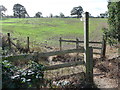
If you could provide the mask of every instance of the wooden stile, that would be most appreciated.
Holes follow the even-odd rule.
[[[84,41],[79,41],[77,37],[76,40],[77,41],[63,40],[62,40],[61,36],[59,41],[60,43],[60,51],[48,52],[44,53],[40,53],[36,52],[37,53],[23,55],[13,56],[2,57],[3,60],[9,60],[14,61],[18,60],[22,59],[20,60],[24,59],[31,60],[31,59],[37,62],[38,58],[45,57],[47,57],[57,55],[61,55],[69,53],[84,53],[84,61],[73,62],[62,64],[50,66],[46,66],[45,65],[44,70],[52,70],[61,68],[74,66],[79,65],[85,65],[86,69],[86,79],[87,81],[92,83],[93,81],[93,48],[91,47],[89,47],[89,43],[97,43],[95,42],[89,42],[89,13],[87,12],[85,12],[84,28]],[[76,44],[76,49],[62,50],[62,42],[75,42]],[[103,47],[102,51],[103,57],[105,54],[106,43],[104,39],[103,40],[103,44],[102,44],[104,48]],[[8,33],[9,48],[11,49],[11,46],[10,33]],[[28,51],[30,49],[29,44],[29,37],[27,37],[27,47]],[[79,43],[84,43],[84,48],[82,47],[79,48]],[[100,42],[96,42],[100,44],[102,43]],[[15,46],[14,42],[13,45]]]

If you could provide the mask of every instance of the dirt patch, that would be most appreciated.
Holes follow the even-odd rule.
[[[119,70],[119,66],[120,56],[118,57],[116,57],[111,59],[107,58],[103,60],[104,59],[96,59],[94,65],[95,65],[94,68],[95,66],[94,71],[94,80],[98,87],[99,88],[118,88],[118,82],[120,78]]]

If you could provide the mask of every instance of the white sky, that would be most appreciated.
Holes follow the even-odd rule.
[[[27,11],[30,16],[34,16],[36,12],[40,11],[41,13],[42,11],[42,15],[45,16],[49,16],[51,12],[54,15],[59,15],[60,12],[64,13],[65,16],[70,16],[70,11],[74,8],[72,7],[82,6],[84,11],[89,11],[87,12],[91,13],[92,16],[96,16],[100,14],[101,13],[105,13],[103,12],[107,11],[107,4],[108,4],[107,0],[0,0],[0,5],[4,5],[7,9],[8,10],[4,13],[7,15],[13,15],[13,5],[18,3],[22,5],[26,8]]]

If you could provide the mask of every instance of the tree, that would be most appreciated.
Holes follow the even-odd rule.
[[[119,43],[120,41],[120,1],[118,2],[108,2],[108,12],[109,16],[108,18],[109,30],[109,34],[111,35],[109,35],[111,39],[116,39]]]
[[[65,16],[61,11],[60,16],[62,18],[66,17]]]
[[[39,18],[43,15],[42,14],[41,12],[37,12],[35,16],[38,18]]]
[[[100,16],[101,18],[105,18],[108,17],[108,12],[106,11],[105,13],[101,13]]]
[[[53,14],[51,12],[50,17],[51,18],[53,18]]]
[[[5,12],[7,9],[4,7],[6,6],[0,5],[0,17],[6,16],[5,15],[3,12]]]
[[[81,18],[82,17],[83,9],[81,6],[77,6],[79,7],[74,7],[71,11],[71,15],[77,15],[77,18]]]
[[[53,16],[56,18],[59,18],[59,16],[57,15]]]
[[[102,12],[100,15],[101,18],[104,18],[105,16],[104,12],[103,14]]]
[[[27,17],[29,17],[29,16],[25,8],[25,7],[20,4],[15,4],[13,7],[14,16],[20,18],[25,18],[27,14]]]
[[[107,32],[107,37],[112,41],[117,41],[119,44],[120,45],[120,1],[118,2],[108,2],[108,13],[109,15],[108,20],[109,28]],[[120,52],[120,47],[119,48],[119,54]]]

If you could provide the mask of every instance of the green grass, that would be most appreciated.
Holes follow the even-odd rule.
[[[29,36],[31,41],[42,42],[46,40],[48,40],[54,43],[56,43],[56,40],[57,42],[60,36],[61,36],[67,39],[76,39],[74,38],[78,37],[82,39],[83,39],[84,29],[83,21],[78,20],[80,19],[74,18],[24,18],[20,19],[16,18],[8,18],[10,19],[5,19],[0,21],[2,24],[2,33],[6,34],[7,32],[11,33],[12,37],[17,37],[22,39],[26,39],[27,36]],[[96,34],[97,35],[101,36],[102,31],[101,33],[103,27],[106,27],[107,23],[107,19],[95,18],[90,18],[89,29],[90,27],[90,34],[93,36],[90,38],[96,38]]]

